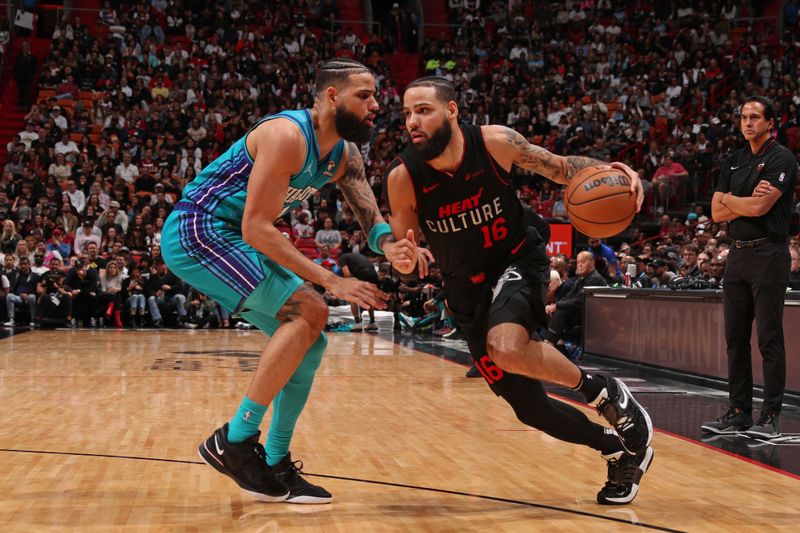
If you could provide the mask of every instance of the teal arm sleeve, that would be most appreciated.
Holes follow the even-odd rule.
[[[379,245],[381,238],[388,234],[391,235],[391,229],[389,224],[385,223],[381,223],[374,226],[370,231],[368,235],[368,244],[371,250],[377,254],[382,255],[384,254]]]

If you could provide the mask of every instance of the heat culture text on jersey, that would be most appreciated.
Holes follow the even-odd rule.
[[[425,219],[424,223],[427,229],[435,233],[454,233],[475,226],[479,226],[499,216],[503,211],[499,195],[488,202],[480,202],[485,188],[481,187],[477,194],[468,197],[462,200],[448,203],[438,208],[439,219]]]

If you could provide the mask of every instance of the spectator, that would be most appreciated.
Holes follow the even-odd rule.
[[[218,314],[216,302],[209,298],[204,294],[196,289],[192,289],[186,303],[187,312],[185,325],[190,329],[217,327],[220,322],[220,318]]]
[[[122,306],[122,276],[116,261],[109,261],[103,271],[101,271],[99,276],[100,280],[99,308],[103,311],[104,324],[110,324],[112,318],[115,327],[119,328],[123,327],[121,318]]]
[[[593,286],[608,286],[605,280],[595,269],[595,257],[590,251],[579,252],[577,259],[577,273],[578,279],[565,296],[555,303],[546,305],[545,311],[549,318],[547,328],[544,333],[545,339],[552,344],[556,345],[577,326],[582,326],[582,318],[584,302],[583,288]]]
[[[183,284],[168,268],[160,256],[154,263],[156,269],[147,282],[145,291],[149,310],[155,329],[163,326],[162,310],[167,303],[177,307],[177,327],[181,328],[187,312],[185,305],[186,297],[182,292]]]
[[[25,151],[31,151],[33,143],[39,140],[39,134],[35,130],[35,125],[32,121],[27,121],[24,130],[18,133],[19,139],[25,146]]]
[[[654,274],[653,279],[654,288],[665,287],[677,276],[677,274],[671,270],[667,262],[664,259],[658,258],[652,261],[652,265]]]
[[[672,159],[672,153],[664,156],[662,165],[657,169],[652,179],[653,186],[656,192],[656,202],[659,214],[663,213],[668,203],[670,196],[678,191],[683,180],[688,177],[688,172],[682,164]]]
[[[122,293],[127,299],[130,312],[130,324],[134,327],[143,327],[145,312],[145,297],[144,293],[145,289],[146,281],[142,276],[140,267],[134,264],[129,270],[129,277],[122,282]]]
[[[91,242],[95,244],[97,251],[101,244],[101,237],[99,228],[96,227],[92,221],[88,219],[84,219],[82,223],[81,228],[77,230],[74,242],[74,248],[75,254],[80,255],[84,254],[86,245]]]
[[[589,250],[592,254],[594,258],[598,258],[603,257],[606,261],[608,266],[608,270],[613,275],[620,276],[620,271],[617,256],[612,248],[597,238],[589,238],[588,242]]]
[[[80,224],[80,222],[69,200],[68,196],[64,194],[61,206],[61,213],[56,221],[57,225],[63,228],[64,232],[68,235],[74,236],[74,235]]]
[[[32,81],[36,72],[37,63],[37,59],[31,54],[29,41],[25,40],[22,43],[22,49],[20,53],[17,57],[14,66],[14,77],[17,83],[19,99],[19,108],[25,111],[29,110],[31,106]]]
[[[51,270],[48,267],[44,265],[45,254],[41,251],[38,250],[34,252],[34,263],[31,267],[31,270],[41,278],[45,274]]]
[[[73,312],[71,326],[88,324],[92,327],[97,327],[97,299],[99,288],[99,276],[97,270],[89,267],[81,260],[76,260],[73,267],[66,274],[66,284],[71,296]],[[53,268],[51,261],[51,269]]]
[[[293,225],[293,230],[297,238],[303,238],[314,239],[314,232],[313,227],[310,223],[308,214],[304,210],[298,214],[297,218],[297,222]]]
[[[50,130],[54,136],[57,132],[60,134],[69,130],[69,124],[67,119],[61,112],[61,106],[56,105],[51,108],[50,116],[55,126],[59,129],[55,130]]]
[[[696,244],[687,244],[683,249],[682,255],[683,261],[680,268],[686,270],[682,277],[691,277],[691,278],[700,276],[700,267],[698,263],[698,256],[699,250]]]
[[[726,256],[722,255],[717,255],[711,259],[709,270],[709,281],[718,285],[722,285],[726,266]]]
[[[70,203],[77,213],[79,214],[83,212],[86,204],[86,199],[85,194],[82,190],[78,189],[77,184],[75,180],[70,179],[67,183],[67,189],[65,193],[68,197]]]
[[[330,217],[326,217],[323,223],[323,228],[316,232],[315,242],[318,249],[319,249],[326,245],[329,249],[336,249],[341,247],[342,239],[340,232],[334,228],[333,221]]]
[[[48,327],[55,327],[72,326],[72,305],[70,293],[65,284],[65,275],[58,270],[52,270],[41,276],[41,282],[42,292],[38,299],[37,306],[42,325]]]
[[[57,252],[63,258],[71,256],[71,245],[63,240],[65,235],[63,230],[59,228],[55,228],[52,232],[50,241],[47,246],[47,252]]]
[[[13,254],[16,249],[17,244],[22,238],[21,236],[17,231],[16,225],[12,219],[6,219],[3,223],[3,227],[2,234],[0,234],[0,253],[7,254]]]
[[[109,201],[108,208],[98,218],[95,225],[103,230],[107,233],[109,229],[115,229],[115,234],[106,245],[109,247],[118,234],[126,234],[128,227],[128,217],[120,209],[120,203],[115,200]]]
[[[125,150],[122,155],[122,162],[115,168],[115,177],[124,181],[124,182],[129,184],[134,183],[139,176],[139,170],[137,166],[132,163],[132,152]]]
[[[28,307],[30,316],[30,327],[38,326],[37,307],[37,295],[39,276],[31,271],[30,266],[30,261],[26,256],[19,259],[19,271],[13,284],[11,284],[9,293],[6,297],[6,309],[8,321],[4,323],[4,327],[15,327],[15,315],[16,307],[24,305]]]
[[[336,260],[332,257],[331,257],[329,248],[327,246],[323,246],[319,249],[319,253],[318,257],[314,259],[314,262],[320,265],[330,269],[337,275],[343,275]]]

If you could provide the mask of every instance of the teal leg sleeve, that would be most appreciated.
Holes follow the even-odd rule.
[[[316,371],[321,363],[323,353],[327,345],[327,340],[323,332],[309,349],[295,372],[273,402],[273,413],[265,448],[267,455],[267,463],[272,466],[278,463],[288,453],[295,426],[308,398]]]

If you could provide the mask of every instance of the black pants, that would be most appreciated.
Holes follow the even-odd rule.
[[[546,329],[544,335],[547,340],[554,344],[565,337],[567,333],[572,331],[576,326],[581,325],[581,315],[564,309],[557,309],[550,318]]]
[[[19,105],[22,110],[29,111],[32,104],[32,80],[26,79],[17,79],[18,89]]]
[[[759,347],[762,357],[765,388],[762,412],[780,413],[785,386],[786,370],[783,325],[783,313],[785,293],[790,269],[790,257],[786,243],[774,242],[751,248],[732,248],[729,254],[723,282],[725,333],[727,345],[730,402],[732,407],[737,407],[747,412],[752,412],[753,381],[751,354],[751,334],[753,320],[755,317]]]

